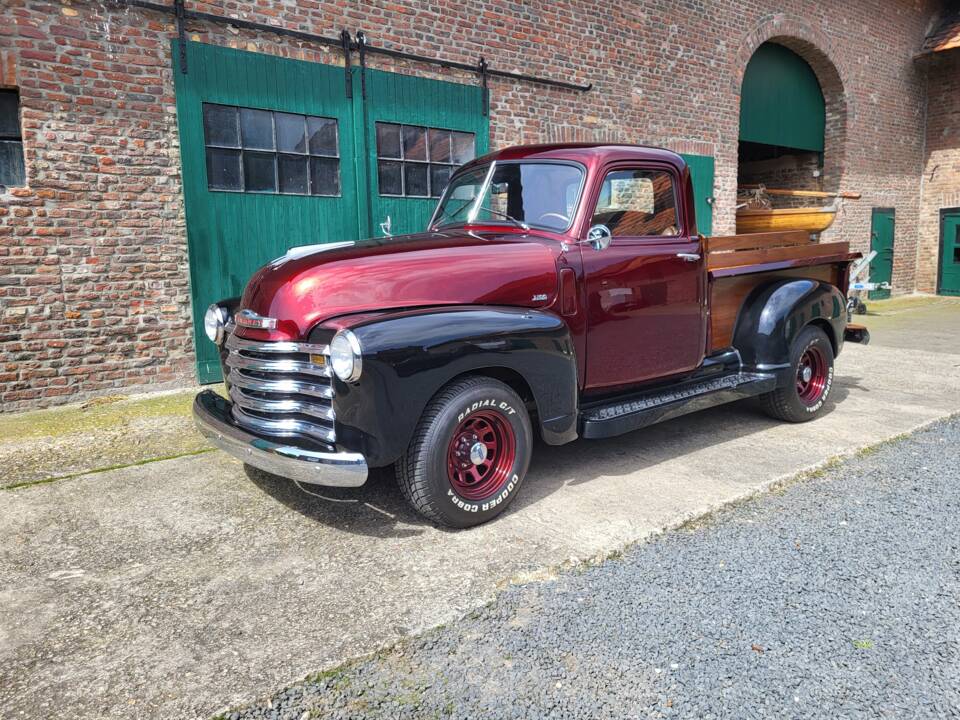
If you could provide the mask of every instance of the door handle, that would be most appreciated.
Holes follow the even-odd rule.
[[[701,259],[701,255],[696,253],[677,253],[676,257],[680,258],[688,262],[695,262]]]

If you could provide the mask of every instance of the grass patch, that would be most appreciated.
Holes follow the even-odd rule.
[[[0,436],[6,441],[26,440],[44,437],[58,437],[72,433],[96,431],[125,425],[137,419],[172,417],[189,417],[197,389],[191,389],[173,393],[136,398],[121,396],[101,397],[81,404],[9,415],[0,415]],[[222,386],[215,386],[215,390],[222,393]]]
[[[855,640],[853,642],[854,647],[859,650],[866,650],[873,649],[874,645],[873,641],[869,639],[861,639]]]
[[[201,449],[170,455],[142,459],[133,462],[113,465],[89,470],[85,470],[70,474],[22,482],[0,488],[0,491],[8,491],[70,479],[85,475],[94,474],[132,467],[140,466],[155,462],[193,456],[211,452],[215,448],[201,448]]]

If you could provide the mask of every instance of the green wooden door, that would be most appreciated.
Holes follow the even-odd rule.
[[[369,194],[367,235],[383,236],[387,227],[392,235],[423,231],[453,168],[488,151],[488,116],[483,111],[484,96],[480,86],[463,85],[372,70],[366,70],[366,101],[363,105]]]
[[[944,295],[960,296],[960,208],[941,211],[941,248],[938,293]]]
[[[191,42],[187,44],[187,75],[174,68],[190,266],[198,380],[206,383],[221,379],[216,347],[205,337],[201,322],[208,304],[240,294],[253,271],[294,246],[358,237],[357,180],[352,151],[354,140],[352,109],[345,96],[343,69]],[[308,156],[306,143],[293,140],[299,119],[324,135],[314,157]],[[304,167],[308,178],[313,170],[317,194],[310,194],[311,182],[303,183]],[[177,64],[179,55],[175,46],[173,56]],[[274,187],[268,187],[272,175]]]
[[[481,88],[368,70],[363,83],[360,68],[351,69],[354,91],[348,99],[343,68],[192,42],[186,44],[188,74],[180,73],[178,47],[174,41],[173,56],[191,280],[198,381],[215,382],[221,378],[218,354],[203,332],[203,314],[212,302],[239,295],[255,270],[295,246],[355,239],[381,234],[378,226],[390,216],[392,234],[424,230],[436,203],[436,196],[454,166],[488,149],[488,121],[481,108]],[[416,182],[426,174],[426,191],[389,197],[378,194],[377,122],[421,130],[422,139],[435,149],[432,157],[411,146],[413,157],[397,160]],[[452,150],[442,152],[443,139]],[[429,192],[432,175],[436,192]]]
[[[708,236],[712,233],[712,209],[714,181],[714,157],[686,154],[681,154],[690,169],[694,191],[695,211],[698,232]]]
[[[874,208],[872,212],[871,233],[871,250],[878,252],[870,263],[869,276],[870,282],[877,283],[885,282],[890,283],[892,279],[895,221],[895,211],[891,208]],[[890,290],[881,289],[868,292],[869,299],[884,299],[890,297]]]

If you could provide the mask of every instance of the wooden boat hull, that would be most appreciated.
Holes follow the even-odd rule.
[[[819,208],[756,209],[741,209],[737,211],[736,220],[736,229],[738,234],[796,230],[801,230],[813,233],[819,233],[830,227],[835,218],[836,210]]]

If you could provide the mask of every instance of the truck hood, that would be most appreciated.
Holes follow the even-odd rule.
[[[341,315],[391,309],[441,305],[488,304],[535,308],[548,306],[556,300],[558,243],[525,235],[465,232],[438,232],[296,248],[257,271],[245,288],[240,307],[278,320],[276,331],[269,333],[269,339],[303,339],[316,324]],[[237,328],[239,334],[268,340],[264,331]]]

